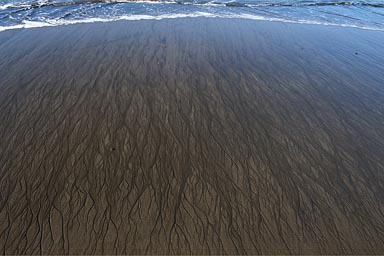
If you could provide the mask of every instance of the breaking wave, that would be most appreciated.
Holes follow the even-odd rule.
[[[289,0],[285,1],[273,0],[238,0],[234,1],[218,0],[208,1],[204,0],[140,1],[118,0],[37,0],[4,0],[0,5],[0,31],[15,29],[54,26],[66,25],[82,23],[103,22],[122,20],[162,19],[204,17],[213,18],[227,18],[248,19],[283,22],[338,26],[377,30],[384,30],[384,4],[380,1],[332,1],[326,0],[312,1],[308,0],[302,1]]]

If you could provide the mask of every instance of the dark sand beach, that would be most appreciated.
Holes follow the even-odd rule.
[[[350,28],[228,19],[193,18],[84,24],[47,28],[11,30],[0,33],[0,250],[4,254],[384,254],[384,32]]]

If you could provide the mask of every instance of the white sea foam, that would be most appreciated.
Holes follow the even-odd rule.
[[[154,5],[159,4],[177,4],[177,2],[171,0],[169,1],[164,0],[164,1],[144,0],[111,0],[107,1],[107,0],[104,2],[95,2],[96,4],[107,3],[111,3],[120,4],[118,3],[125,4],[138,4],[136,3],[142,4],[142,3],[146,4],[150,4]],[[38,1],[31,3],[25,3],[5,4],[1,5],[1,2],[0,5],[0,10],[4,10],[10,8],[30,8],[36,6],[41,6],[53,4],[54,6],[55,2],[51,3],[47,0],[38,0]],[[75,2],[67,2],[68,4],[73,3],[71,4],[75,4]],[[59,3],[56,3],[60,5],[60,1]]]
[[[33,28],[58,26],[78,24],[101,22],[108,22],[124,20],[130,21],[139,20],[159,20],[166,19],[189,18],[196,18],[200,17],[211,18],[242,19],[247,19],[252,20],[276,22],[292,23],[303,24],[318,25],[333,26],[345,27],[369,30],[384,31],[384,29],[380,28],[364,26],[360,26],[352,24],[342,24],[323,22],[307,20],[291,20],[279,18],[267,17],[257,15],[245,14],[227,14],[219,13],[219,14],[204,12],[194,12],[192,13],[182,13],[176,14],[174,13],[158,15],[127,15],[105,18],[91,18],[71,20],[59,19],[47,19],[43,21],[25,21],[21,24],[14,25],[8,26],[0,26],[0,32],[8,30]]]
[[[5,10],[11,8],[27,8],[32,6],[29,4],[3,4],[5,5],[0,5],[0,10]]]
[[[0,8],[0,10],[4,10],[9,8],[14,6],[11,4],[4,4],[6,5],[1,5]]]

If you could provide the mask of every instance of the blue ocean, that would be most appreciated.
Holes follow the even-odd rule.
[[[374,30],[384,30],[384,1],[374,0],[366,0],[362,1],[356,0],[347,1],[339,0],[256,0],[173,0],[145,1],[106,0],[2,0],[0,4],[0,31],[14,29],[49,26],[56,26],[81,23],[102,22],[121,20],[164,19],[190,17],[248,19],[295,23],[317,24],[333,26],[340,26]]]

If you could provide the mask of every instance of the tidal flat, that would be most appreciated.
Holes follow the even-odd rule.
[[[236,19],[186,18],[142,21],[125,21],[6,31],[0,33],[0,249],[3,254],[384,254],[384,32],[340,27],[269,22]]]

